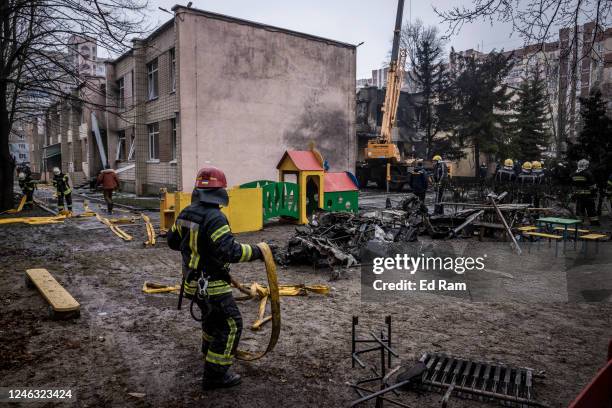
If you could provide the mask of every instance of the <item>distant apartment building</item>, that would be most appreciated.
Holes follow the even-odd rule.
[[[388,71],[388,67],[384,67],[379,69],[375,69],[371,71],[371,77],[369,78],[357,79],[357,88],[371,87],[375,87],[381,89],[386,87],[387,81]],[[414,83],[410,78],[408,71],[406,71],[404,75],[401,91],[405,92],[414,93],[418,92]]]
[[[286,149],[305,149],[312,141],[326,158],[333,170],[354,170],[356,155],[355,120],[355,46],[298,32],[181,6],[174,6],[175,17],[161,26],[146,38],[134,40],[132,49],[106,65],[106,112],[105,120],[107,155],[111,166],[118,168],[122,189],[140,194],[156,194],[162,186],[171,190],[191,190],[198,168],[208,164],[217,166],[225,170],[230,186],[258,179],[276,179],[276,165]]]
[[[9,151],[16,164],[30,164],[30,145],[26,136],[28,129],[27,124],[23,121],[18,121],[13,125],[13,129],[9,135]]]
[[[43,151],[44,135],[44,119],[39,116],[16,121],[13,126],[13,130],[9,138],[9,145],[11,153],[15,159],[16,164],[27,164],[32,172],[39,173],[42,171],[41,166],[41,155]]]
[[[567,140],[574,140],[581,125],[579,116],[580,106],[579,97],[587,97],[593,87],[599,88],[608,103],[608,108],[612,113],[612,28],[597,27],[591,22],[574,28],[564,28],[559,31],[559,40],[543,44],[535,44],[504,52],[508,55],[512,54],[513,66],[505,81],[508,86],[515,89],[537,69],[540,73],[541,80],[546,82],[546,87],[549,99],[550,127],[554,139],[549,148],[549,152],[554,154],[565,149]],[[456,53],[482,59],[487,54],[472,49]],[[455,59],[451,53],[450,64],[452,70]]]
[[[96,76],[105,77],[105,62],[108,60],[98,58],[97,49],[97,40],[91,37],[82,35],[73,35],[69,40],[69,53],[73,66],[77,69],[79,76],[86,77]]]

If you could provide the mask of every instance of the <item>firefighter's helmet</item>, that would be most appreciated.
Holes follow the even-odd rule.
[[[540,161],[533,161],[531,164],[533,169],[538,170],[542,169],[542,165]]]
[[[522,168],[525,170],[531,170],[532,168],[532,163],[528,161],[527,161],[522,164]]]
[[[54,167],[53,169],[53,173],[56,175],[60,175],[61,171],[58,167]]]
[[[513,160],[508,158],[504,162],[504,166],[508,167],[512,167],[514,164]]]
[[[223,171],[215,167],[211,166],[207,166],[200,169],[197,175],[195,184],[195,188],[205,189],[222,188],[226,188],[227,184],[225,175]]]
[[[18,175],[18,179],[22,181],[26,179],[26,174],[24,172],[20,172]]]
[[[441,161],[442,159],[440,155],[434,155],[432,159],[434,161]]]
[[[585,159],[582,159],[578,161],[577,166],[578,171],[582,171],[588,168],[589,166],[589,161]]]

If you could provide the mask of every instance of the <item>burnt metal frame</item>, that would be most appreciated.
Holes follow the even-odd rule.
[[[360,354],[375,352],[380,352],[380,373],[376,367],[370,367],[374,377],[364,379],[350,385],[360,397],[360,399],[353,401],[350,406],[354,406],[370,400],[376,398],[376,408],[382,408],[385,401],[404,408],[410,408],[405,404],[394,400],[384,396],[387,392],[392,392],[398,396],[396,389],[404,385],[403,383],[389,386],[388,381],[388,377],[396,371],[394,369],[387,373],[387,368],[391,368],[393,356],[399,358],[399,355],[391,348],[392,342],[391,315],[386,315],[385,322],[387,327],[386,334],[381,329],[379,337],[372,329],[369,333],[371,338],[365,339],[361,339],[357,338],[356,329],[360,321],[357,316],[352,316],[352,347],[351,351],[352,367],[355,368],[355,362],[362,368],[367,368],[366,364],[359,358]],[[375,391],[361,386],[366,383],[379,382],[380,390]],[[374,346],[359,350],[357,346],[361,344],[377,344]]]
[[[444,392],[442,400],[442,407],[445,407],[453,392],[460,396],[467,394],[471,396],[480,397],[506,403],[510,406],[526,407],[530,406],[544,408],[549,406],[532,399],[532,380],[534,376],[532,369],[512,367],[497,363],[490,363],[474,361],[437,353],[424,353],[419,361],[423,363],[427,361],[425,373],[422,380],[422,384]],[[514,385],[515,395],[505,394],[486,390],[490,387],[496,389],[498,384],[505,384],[503,392],[508,392],[508,388]],[[525,379],[524,390],[525,396],[519,396],[519,390],[523,374]],[[513,370],[515,374],[514,383],[510,383]],[[504,371],[504,378],[501,378],[502,370]],[[471,376],[471,381],[467,381]]]
[[[531,399],[531,392],[533,373],[532,369],[510,367],[505,365],[474,361],[454,357],[436,353],[424,353],[419,361],[423,363],[427,361],[426,370],[422,376],[421,385],[441,390],[444,394],[441,400],[442,407],[446,407],[453,393],[460,397],[467,395],[489,399],[519,407],[538,407],[547,408],[548,406]],[[352,343],[351,356],[353,369],[356,363],[363,368],[367,368],[366,364],[358,357],[361,354],[379,351],[380,355],[380,374],[376,367],[369,367],[375,376],[358,381],[354,384],[350,384],[360,397],[351,403],[351,408],[376,397],[376,408],[382,408],[385,401],[398,406],[406,408],[411,406],[385,396],[388,392],[393,392],[395,396],[399,396],[397,389],[410,385],[412,379],[390,385],[388,380],[400,367],[387,372],[387,368],[391,368],[392,356],[399,358],[398,354],[391,348],[391,316],[387,315],[385,319],[387,330],[386,336],[382,329],[378,337],[373,330],[369,332],[371,339],[358,339],[356,332],[359,321],[357,316],[352,316]],[[515,370],[515,395],[508,395],[486,390],[491,373],[495,385],[501,381],[506,384],[503,392],[506,392],[512,376],[511,370]],[[519,382],[525,374],[526,397],[518,396]],[[380,389],[376,391],[361,386],[373,382],[379,382]],[[358,350],[357,345],[362,343],[371,344],[375,342],[376,346]],[[500,378],[502,367],[505,371],[504,378]],[[446,363],[443,370],[439,371],[444,360]],[[446,362],[447,358],[455,361],[450,363]],[[468,377],[473,377],[468,386]],[[475,386],[482,381],[480,388]],[[474,372],[470,371],[473,364]],[[464,379],[459,383],[462,375]],[[516,377],[519,373],[521,378]]]

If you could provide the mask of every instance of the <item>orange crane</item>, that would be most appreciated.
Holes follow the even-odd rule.
[[[369,140],[365,152],[365,162],[357,162],[357,178],[364,188],[370,180],[375,181],[380,189],[385,185],[388,192],[390,188],[401,189],[409,180],[408,163],[403,161],[397,145],[392,140],[393,129],[396,125],[396,120],[401,88],[403,83],[406,58],[406,49],[399,49],[404,0],[399,0],[398,5],[394,33],[391,59],[387,76],[387,83],[384,104],[382,108],[383,117],[379,136],[374,139]]]

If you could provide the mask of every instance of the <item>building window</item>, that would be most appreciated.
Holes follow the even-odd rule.
[[[176,160],[177,158],[177,119],[172,117],[171,122],[171,156],[172,160]]]
[[[125,81],[124,76],[117,81],[118,91],[118,105],[119,109],[124,109],[125,107]]]
[[[147,65],[147,71],[148,93],[148,100],[154,99],[158,97],[158,61],[159,60],[155,59]]]
[[[26,159],[26,154],[20,153],[19,154],[19,159]]]
[[[128,155],[128,161],[133,161],[135,158],[135,132],[133,128],[132,130],[132,134],[130,138],[130,147]]]
[[[173,93],[176,89],[176,63],[175,48],[171,48],[173,49],[170,49],[170,76],[171,90]]]
[[[20,150],[21,149],[25,149],[26,147],[26,145],[21,143],[19,145]]]
[[[117,132],[117,144],[116,161],[124,161],[126,158],[126,137],[125,132],[126,131],[122,130]]]
[[[154,123],[149,125],[148,124],[149,147],[149,160],[159,160],[159,123]]]

